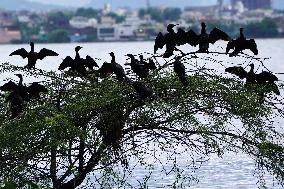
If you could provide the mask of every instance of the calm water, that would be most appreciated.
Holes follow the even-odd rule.
[[[228,153],[221,159],[217,157],[211,157],[211,160],[203,164],[200,169],[197,170],[192,174],[199,179],[199,183],[193,182],[191,188],[206,189],[211,189],[215,188],[224,189],[230,188],[235,189],[258,188],[257,179],[255,176],[254,162],[247,156],[243,154],[236,154]],[[126,43],[88,43],[80,44],[83,48],[80,52],[81,56],[90,55],[93,57],[97,57],[102,59],[101,64],[105,61],[110,61],[109,52],[112,51],[116,54],[118,63],[124,64],[126,60],[124,55],[128,53],[137,54],[141,52],[153,52],[153,42],[128,42]],[[284,39],[270,40],[256,40],[259,47],[260,57],[271,57],[271,59],[265,61],[265,65],[273,72],[284,72]],[[44,47],[52,49],[59,53],[60,57],[54,57],[48,58],[38,63],[37,67],[42,69],[51,70],[55,70],[65,56],[69,55],[74,57],[74,47],[79,44],[53,44],[37,45],[36,43],[35,50],[38,50]],[[8,56],[11,52],[19,48],[29,48],[29,45],[0,45],[0,62],[10,62],[17,65],[25,65],[26,61],[17,56],[11,57]],[[153,171],[152,176],[149,182],[150,188],[170,188],[175,176],[165,176],[164,174],[160,174],[161,168],[158,164]],[[149,172],[139,165],[134,172],[130,182],[135,186],[139,186],[137,180],[142,181],[144,175]],[[218,60],[222,60],[226,66],[231,66],[227,62],[232,62],[235,64],[239,64],[246,60],[238,58],[229,58],[223,55],[214,58]],[[273,189],[283,188],[276,185],[272,177],[266,174],[267,183],[267,187]],[[220,73],[224,73],[224,67],[215,64],[210,64],[208,67],[216,68]],[[178,158],[182,161],[178,163],[185,168],[185,170],[191,173],[191,170],[186,169],[186,162],[181,160],[188,158],[186,156]],[[5,74],[0,77],[3,78],[17,78],[12,74]],[[279,79],[284,81],[284,75],[278,75]],[[223,42],[216,45],[224,46]],[[25,78],[26,82],[33,79]],[[205,62],[200,61],[200,64],[204,64]],[[187,50],[188,46],[182,49]],[[150,158],[148,162],[152,162]],[[219,46],[218,50],[221,50]],[[87,188],[83,186],[82,188]]]

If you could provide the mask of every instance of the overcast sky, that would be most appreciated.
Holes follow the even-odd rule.
[[[88,4],[92,1],[90,0],[28,0],[32,2],[37,2],[49,4],[62,5],[77,6],[83,6]]]
[[[28,0],[34,2],[39,2],[48,4],[63,5],[78,7],[86,6],[92,2],[92,5],[98,8],[101,7],[104,2],[109,2],[112,4],[120,6],[130,6],[135,7],[143,5],[145,5],[146,0]],[[188,4],[193,5],[191,6],[200,5],[215,4],[217,0],[150,0],[151,4],[156,5],[157,5],[157,3],[167,4],[171,6],[177,6],[179,5],[179,1],[181,5]],[[284,0],[273,0],[273,3],[274,7],[283,9],[284,7]],[[231,0],[225,0],[225,2],[229,2]]]
[[[93,4],[97,3],[95,2],[97,1],[100,5],[102,0],[29,0],[30,1],[45,3],[50,4],[64,5],[79,6],[83,6],[88,4],[92,1],[94,2]],[[131,4],[135,4],[138,1],[142,2],[142,3],[146,2],[146,0],[104,0],[104,2],[114,2],[118,3],[122,6]],[[202,4],[203,5],[208,4],[212,4],[216,3],[216,0],[187,0],[187,2],[193,5],[198,5]],[[168,2],[173,2],[180,1],[178,0],[159,0],[166,4]],[[150,0],[150,1],[154,5],[156,0]],[[185,1],[186,0],[179,0],[181,1]]]

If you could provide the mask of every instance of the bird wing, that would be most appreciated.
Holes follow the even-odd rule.
[[[243,68],[239,66],[235,66],[233,67],[229,67],[225,69],[225,73],[226,72],[233,74],[237,76],[241,79],[242,79],[246,78],[248,74],[244,69],[245,68]]]
[[[256,77],[256,81],[260,83],[271,82],[278,81],[278,78],[273,74],[269,72],[265,71],[264,71],[260,73],[255,75]]]
[[[0,88],[1,91],[16,91],[18,89],[18,85],[15,83],[11,81],[10,81],[6,83],[2,86]]]
[[[47,88],[43,85],[42,85],[37,82],[33,82],[29,87],[28,85],[28,93],[33,94],[43,92],[47,92]]]
[[[43,49],[42,48],[38,54],[38,59],[42,60],[44,58],[47,56],[58,56],[58,53],[54,52],[54,51],[44,48]]]
[[[28,57],[28,53],[24,48],[20,48],[22,49],[19,49],[11,53],[9,56],[18,55],[19,55],[24,59]]]
[[[157,66],[156,66],[154,61],[150,58],[149,61],[148,65],[147,63],[149,69],[153,70],[157,69]]]
[[[91,57],[88,55],[87,54],[85,61],[84,62],[84,66],[88,67],[89,69],[93,69],[93,67],[99,67],[95,60]]]
[[[154,53],[156,53],[158,49],[162,49],[165,44],[166,44],[166,40],[163,34],[160,32],[157,36],[155,40],[154,49]]]
[[[187,34],[183,29],[179,28],[176,34],[176,43],[179,47],[179,45],[183,45],[187,43]]]
[[[58,70],[63,70],[67,68],[68,67],[72,67],[74,63],[74,60],[69,56],[67,56],[62,62],[59,67]]]
[[[213,44],[217,41],[219,40],[230,41],[231,39],[225,32],[217,28],[215,28],[210,32],[209,37],[209,42]]]
[[[47,88],[46,87],[42,85],[37,82],[33,82],[30,86],[27,87],[28,92],[30,95],[30,97],[36,97],[38,96],[40,92],[48,92]]]
[[[190,31],[186,32],[187,38],[187,43],[191,45],[192,46],[197,46],[199,43],[199,35],[198,35],[192,30],[188,30]]]
[[[98,71],[100,73],[101,77],[107,77],[105,76],[109,75],[113,73],[113,71],[111,63],[107,63],[105,62]]]
[[[256,56],[258,53],[257,45],[254,39],[249,39],[251,40],[246,40],[246,47],[252,51]]]

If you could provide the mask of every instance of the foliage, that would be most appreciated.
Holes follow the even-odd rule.
[[[139,10],[138,14],[140,18],[142,18],[146,15],[150,15],[152,19],[158,22],[164,22],[165,20],[170,21],[175,21],[179,19],[181,14],[181,9],[179,8],[167,8],[163,10],[162,10],[158,8],[151,7],[147,9],[139,9]]]
[[[120,23],[124,21],[125,21],[126,16],[125,18],[125,16],[121,16],[113,12],[111,12],[106,15],[112,17],[115,21],[116,23]]]
[[[270,37],[274,37],[278,35],[278,31],[277,28],[278,28],[276,24],[273,20],[269,18],[266,18],[260,22],[255,23],[251,23],[246,26],[247,34],[250,36],[259,37],[263,37],[265,38]]]
[[[81,16],[89,18],[94,18],[99,19],[101,12],[100,14],[100,10],[98,10],[91,8],[80,8],[76,10],[75,15],[76,16]]]
[[[65,72],[61,73],[36,69],[30,70],[5,63],[1,65],[1,72],[22,72],[29,76],[40,77],[45,79],[44,85],[50,90],[47,94],[43,94],[41,99],[27,102],[25,112],[16,119],[10,119],[9,112],[9,107],[5,102],[5,95],[0,96],[0,137],[1,161],[0,170],[1,178],[16,183],[19,187],[34,183],[41,186],[59,189],[67,189],[76,187],[81,185],[94,170],[97,174],[93,178],[91,184],[95,186],[108,187],[137,187],[128,182],[133,166],[128,163],[135,159],[142,166],[151,166],[145,161],[150,158],[163,165],[173,162],[172,169],[176,177],[171,187],[177,188],[182,185],[184,179],[190,179],[190,175],[186,177],[179,166],[178,157],[186,153],[188,164],[194,165],[210,157],[211,154],[217,154],[220,158],[226,152],[243,152],[254,158],[258,169],[268,169],[282,184],[284,179],[283,154],[283,133],[273,126],[276,117],[283,118],[283,99],[273,94],[267,94],[264,103],[260,103],[258,94],[244,85],[242,81],[228,77],[213,70],[206,63],[218,65],[222,63],[212,58],[212,54],[206,54],[191,58],[192,53],[183,54],[182,62],[186,64],[189,70],[187,78],[189,84],[188,88],[183,87],[171,68],[175,58],[170,59],[157,70],[152,72],[148,78],[142,81],[149,84],[154,91],[154,96],[142,100],[135,90],[126,82],[117,81],[115,77],[97,78],[97,72],[92,72],[84,78],[73,73]],[[242,54],[245,58],[262,65],[264,59],[250,57]],[[138,182],[140,186],[146,187],[151,173]],[[166,61],[161,58],[155,56],[157,63]],[[129,74],[132,80],[138,79]],[[162,157],[167,160],[165,163]]]
[[[68,37],[69,35],[67,31],[63,29],[57,29],[55,30],[54,30],[49,33],[48,34],[48,41],[52,43],[60,43],[69,42],[69,37]]]

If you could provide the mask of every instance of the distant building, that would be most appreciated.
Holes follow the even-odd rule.
[[[117,36],[117,28],[114,26],[104,25],[100,25],[97,30],[97,36],[98,40],[107,41],[113,41],[118,39]]]
[[[96,27],[98,23],[98,21],[94,18],[90,18],[90,19],[86,17],[78,16],[74,17],[69,21],[69,23],[71,27],[81,29],[89,27]]]
[[[0,43],[4,43],[19,42],[21,39],[21,34],[20,30],[16,27],[6,27],[4,28],[0,28]]]
[[[272,0],[231,0],[232,5],[234,5],[238,2],[242,2],[245,7],[250,10],[261,9],[267,9],[271,8],[272,2]]]
[[[101,21],[100,21],[102,25],[114,25],[116,23],[114,19],[112,17],[108,16],[102,16],[101,19]]]

